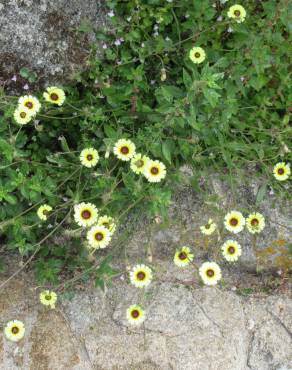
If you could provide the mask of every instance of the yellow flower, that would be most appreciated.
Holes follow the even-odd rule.
[[[55,306],[57,299],[57,294],[53,291],[46,290],[41,292],[39,297],[42,304],[46,306],[50,306],[53,310],[55,307]]]
[[[97,209],[95,205],[91,203],[85,203],[83,202],[74,206],[74,218],[76,222],[79,226],[86,227],[91,226],[96,223],[98,215],[98,213]]]
[[[44,97],[46,101],[57,105],[60,106],[64,103],[66,96],[65,98],[65,94],[64,90],[61,89],[56,87],[49,87],[45,90],[47,91],[43,93],[43,97]]]
[[[82,149],[80,156],[80,160],[82,165],[89,168],[94,166],[98,163],[99,157],[97,150],[96,150],[92,148],[87,148],[83,150]]]
[[[27,108],[23,107],[18,107],[14,112],[13,116],[15,121],[19,124],[22,125],[24,125],[31,121],[32,117],[32,116],[30,112]]]
[[[94,249],[102,249],[107,247],[111,240],[111,233],[105,226],[99,225],[95,225],[88,231],[87,235],[87,239],[90,246]]]
[[[273,171],[274,176],[277,180],[282,181],[287,180],[291,173],[290,166],[290,164],[286,164],[285,162],[279,162],[274,166]]]
[[[5,336],[10,340],[14,342],[16,342],[23,338],[25,332],[25,328],[24,323],[18,320],[12,320],[7,323],[5,328],[4,329]]]
[[[199,273],[205,285],[216,285],[217,283],[221,278],[221,270],[217,263],[213,262],[204,262],[199,269]]]
[[[194,256],[191,252],[190,254],[190,248],[185,246],[178,250],[176,252],[174,258],[174,264],[178,266],[179,267],[184,267],[188,265],[193,260]]]
[[[50,211],[52,211],[52,207],[46,204],[45,204],[41,206],[40,206],[37,211],[37,214],[40,219],[44,221],[48,220],[47,219],[47,217]]]
[[[230,211],[225,217],[224,223],[227,230],[234,233],[238,233],[242,231],[244,227],[245,223],[245,220],[241,212],[235,211]]]
[[[241,256],[242,252],[242,251],[241,247],[239,243],[233,240],[227,240],[222,246],[221,248],[222,254],[226,260],[230,262],[237,261],[240,256]]]
[[[133,267],[132,271],[130,271],[130,280],[133,285],[138,288],[142,288],[148,286],[150,283],[152,279],[152,271],[149,267],[142,264],[141,265],[137,265]]]
[[[134,304],[136,305],[132,305],[128,308],[126,313],[127,319],[130,324],[137,325],[141,324],[145,319],[145,313],[143,309],[138,305]]]
[[[196,64],[200,64],[201,63],[205,60],[206,56],[206,54],[203,48],[199,47],[194,47],[190,50],[189,55],[189,56],[192,62]]]
[[[34,115],[40,111],[41,105],[38,99],[37,98],[30,95],[26,95],[19,98],[18,103],[20,108],[27,108],[31,115]]]
[[[215,231],[217,226],[215,222],[214,223],[212,219],[209,219],[207,224],[203,226],[200,227],[201,232],[206,235],[210,235]]]
[[[143,173],[147,163],[150,159],[146,156],[139,153],[138,153],[131,159],[131,163],[130,166],[133,172],[137,174]]]
[[[125,139],[119,139],[115,144],[113,149],[114,153],[117,157],[119,159],[123,161],[128,161],[135,155],[135,151],[136,149],[135,145],[132,141]]]
[[[166,174],[166,168],[164,164],[162,162],[158,161],[148,160],[150,161],[147,161],[144,171],[144,175],[150,183],[151,182],[156,183],[161,181],[161,180],[165,178]]]
[[[101,216],[98,220],[97,224],[106,227],[112,234],[114,233],[116,229],[116,225],[113,218],[105,215],[106,216]]]
[[[265,227],[265,219],[263,215],[257,212],[249,215],[246,220],[246,226],[249,232],[253,234],[258,233],[260,233]]]
[[[240,23],[245,21],[246,14],[246,10],[241,5],[237,5],[237,4],[230,7],[227,14],[229,18],[235,19],[236,21],[236,22]]]

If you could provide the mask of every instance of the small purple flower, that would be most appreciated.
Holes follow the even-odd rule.
[[[117,46],[120,46],[121,44],[121,43],[120,39],[116,39],[118,40],[115,40],[114,44]]]
[[[102,47],[103,49],[107,49],[107,44],[103,44]]]
[[[28,90],[29,89],[29,85],[27,84],[26,83],[23,87],[24,90]]]
[[[17,81],[17,76],[15,75],[10,79],[15,82]]]

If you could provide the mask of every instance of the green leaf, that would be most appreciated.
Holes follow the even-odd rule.
[[[267,192],[267,184],[264,184],[260,186],[257,193],[256,198],[256,206],[260,204],[263,200]]]
[[[172,160],[171,157],[171,153],[173,149],[173,141],[169,140],[167,140],[162,143],[162,151],[163,155],[167,161],[171,164]]]

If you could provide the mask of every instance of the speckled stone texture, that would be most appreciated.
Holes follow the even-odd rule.
[[[2,325],[9,320],[17,318],[23,321],[26,327],[26,337],[17,343],[8,342],[0,332],[0,370],[191,370],[291,370],[292,350],[291,341],[292,319],[292,302],[288,297],[279,295],[243,298],[231,291],[208,287],[189,287],[167,282],[155,282],[147,290],[144,301],[148,316],[144,326],[135,328],[129,326],[125,318],[125,309],[138,299],[139,291],[120,279],[106,293],[91,288],[84,292],[77,293],[71,301],[65,300],[60,301],[55,310],[47,310],[38,303],[38,295],[28,274],[22,274],[0,293],[0,316]]]
[[[94,41],[94,33],[81,34],[76,31],[81,22],[85,20],[90,23],[96,29],[104,27],[105,16],[102,1],[91,0],[0,0],[0,77],[2,84],[6,82],[23,67],[27,67],[36,72],[40,83],[59,81],[63,82],[71,77],[73,73],[85,66],[90,47],[90,43]]]

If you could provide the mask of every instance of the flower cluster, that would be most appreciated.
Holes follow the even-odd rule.
[[[40,112],[41,108],[41,104],[39,100],[35,97],[31,95],[26,95],[20,97],[18,101],[18,105],[14,112],[13,116],[15,121],[20,125],[24,125],[28,123]],[[64,103],[65,99],[65,94],[63,90],[59,88],[55,87],[48,87],[46,91],[43,94],[45,101],[60,106]]]
[[[156,160],[152,160],[145,155],[143,155],[140,153],[136,153],[136,147],[134,143],[130,140],[126,139],[120,139],[115,143],[113,151],[117,158],[123,161],[130,161],[130,167],[133,172],[137,174],[143,174],[149,182],[156,183],[160,181],[165,178],[166,174],[166,169],[165,165],[161,162]]]
[[[106,248],[110,242],[113,234],[116,228],[116,225],[113,218],[107,215],[99,216],[99,212],[94,204],[82,202],[74,206],[74,218],[77,224],[81,227],[90,229],[87,232],[87,237],[88,247],[93,250]]]

